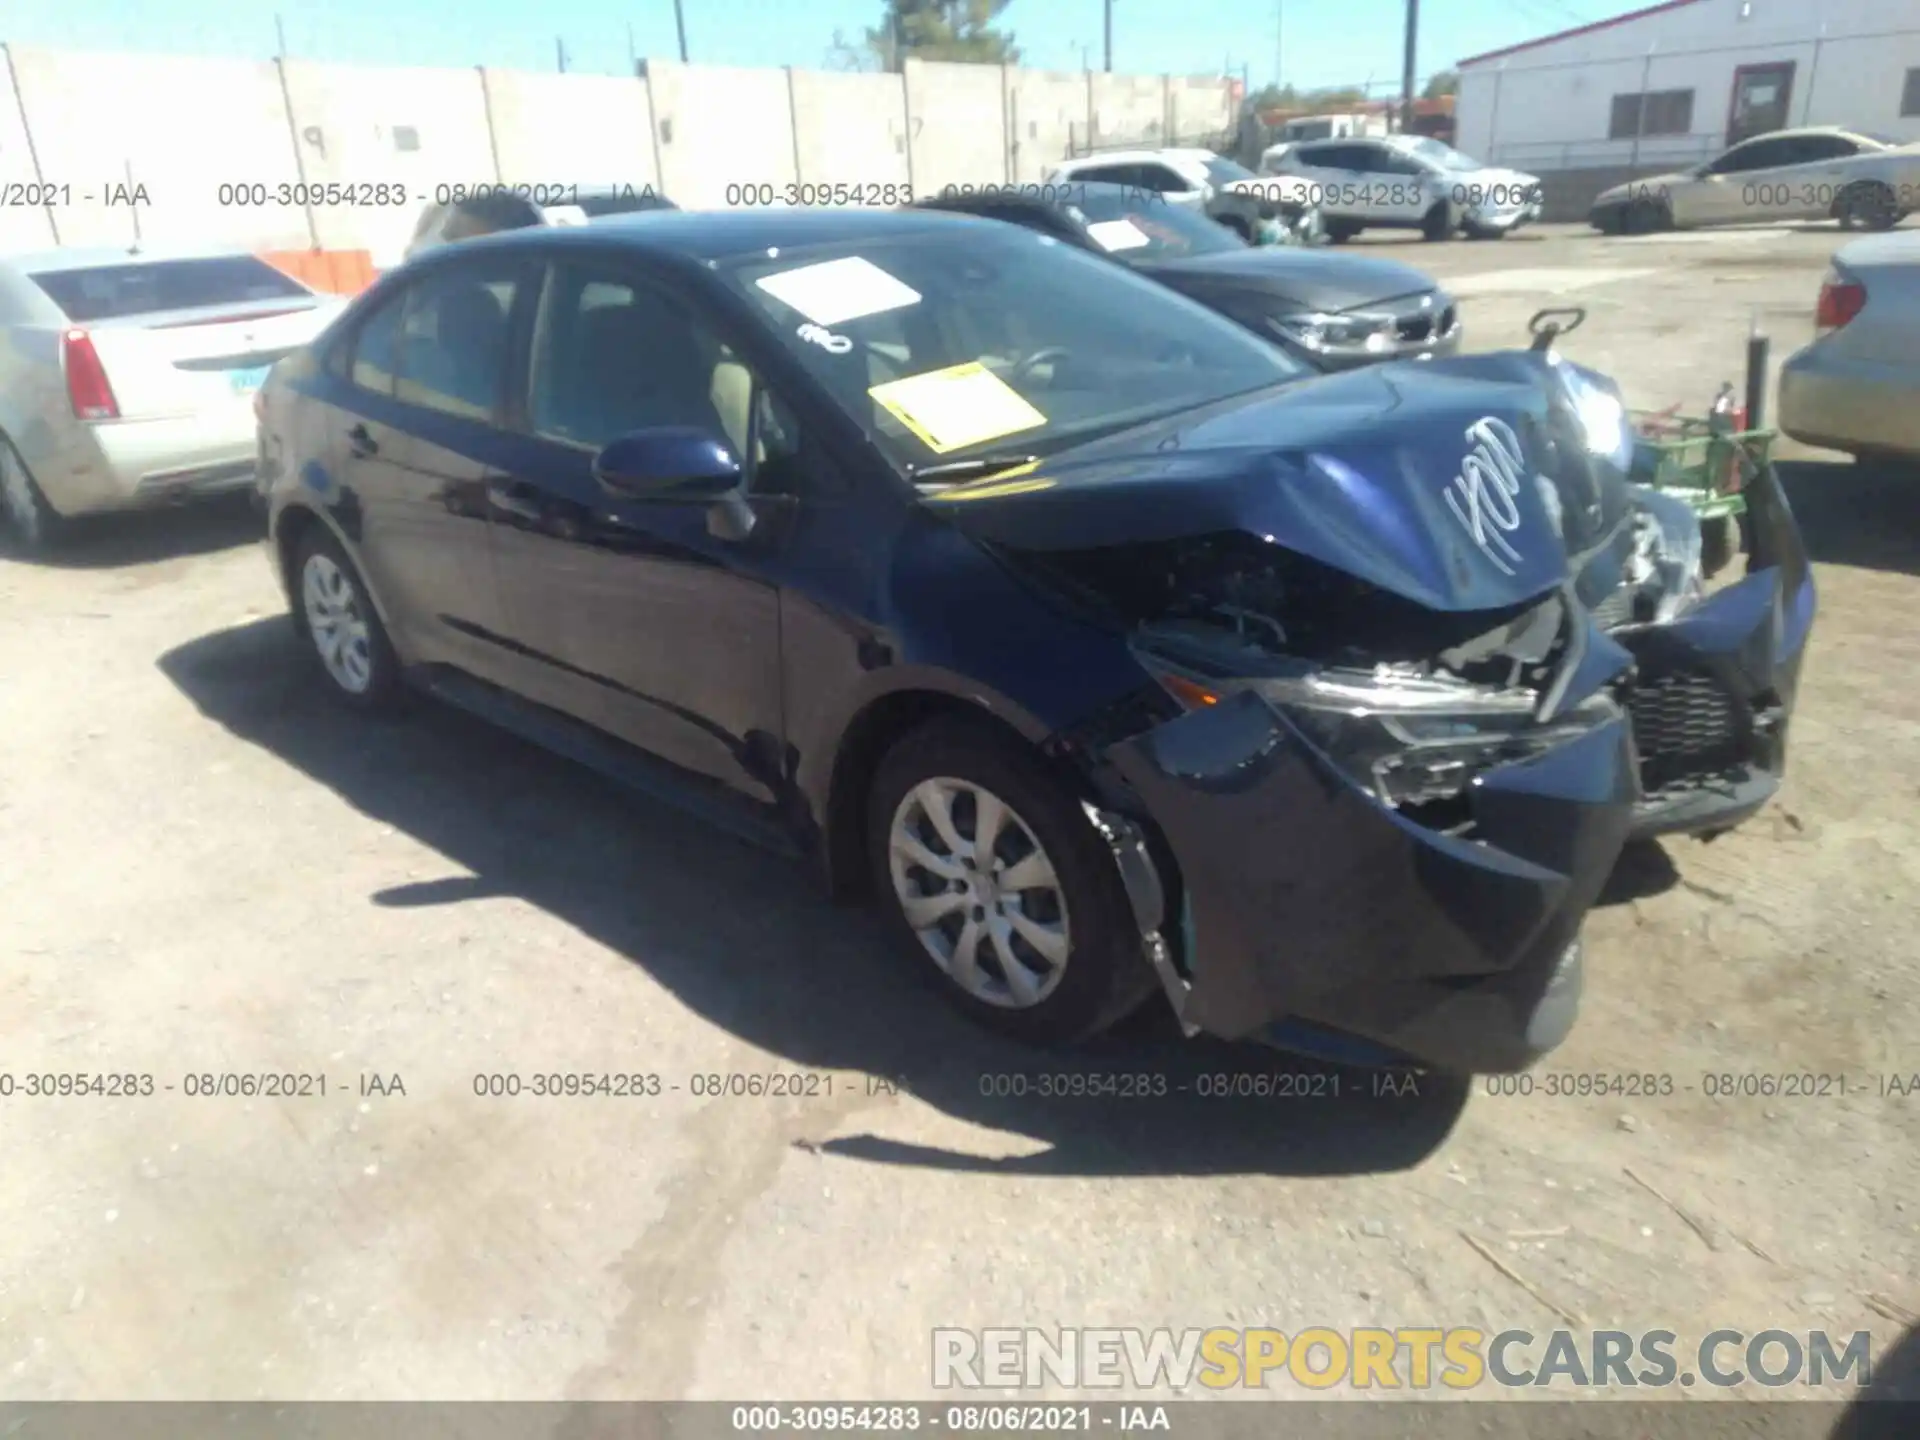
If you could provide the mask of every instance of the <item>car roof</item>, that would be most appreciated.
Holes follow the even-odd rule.
[[[150,246],[142,244],[127,246],[64,247],[31,251],[0,252],[0,265],[32,273],[69,271],[170,260],[234,258],[259,258],[247,249],[228,246]]]
[[[1168,147],[1119,150],[1071,159],[1063,164],[1062,169],[1080,168],[1098,165],[1133,163],[1152,160],[1163,161],[1168,159],[1199,160],[1217,158],[1213,151],[1192,147]]]
[[[988,228],[996,223],[965,214],[942,214],[923,209],[791,208],[716,210],[655,210],[601,217],[586,226],[536,227],[504,231],[434,248],[429,255],[471,254],[483,247],[515,247],[562,250],[573,248],[603,249],[613,243],[639,252],[713,263],[766,250],[910,238],[951,226]]]
[[[1071,203],[1077,196],[1118,198],[1142,193],[1140,186],[1110,181],[1076,181],[1071,193],[1059,193],[1060,184],[1023,187],[1009,186],[1004,190],[992,189],[934,197],[914,202],[915,209],[968,211],[974,205],[1010,206],[1042,210],[1058,210]]]

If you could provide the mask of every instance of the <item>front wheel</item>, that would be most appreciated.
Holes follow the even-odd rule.
[[[1422,219],[1420,228],[1423,239],[1428,242],[1444,241],[1451,236],[1455,228],[1455,221],[1449,205],[1443,201],[1433,206]]]
[[[1026,1042],[1049,1046],[1071,1044],[1107,1028],[1138,1007],[1156,985],[1114,858],[1072,793],[1038,757],[982,722],[956,717],[932,721],[902,738],[883,759],[869,794],[869,850],[876,891],[917,966],[961,1011],[987,1028]]]
[[[17,549],[29,555],[42,554],[55,546],[65,533],[65,520],[51,505],[10,440],[0,435],[0,529]]]
[[[1325,220],[1324,225],[1324,233],[1329,243],[1340,244],[1348,242],[1360,234],[1363,228],[1359,223],[1341,220]]]
[[[296,555],[295,583],[299,606],[297,619],[308,656],[332,696],[356,709],[372,712],[389,708],[399,697],[399,664],[387,634],[356,567],[333,536],[316,524],[301,540]]]

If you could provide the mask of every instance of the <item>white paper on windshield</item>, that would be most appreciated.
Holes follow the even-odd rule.
[[[919,303],[921,295],[872,262],[857,256],[795,268],[758,279],[756,285],[822,327]]]
[[[1151,243],[1150,238],[1129,218],[1090,223],[1087,228],[1089,236],[1105,250],[1111,252],[1143,247]]]
[[[555,226],[582,226],[588,223],[588,217],[584,209],[576,205],[546,206],[542,212],[548,224]]]

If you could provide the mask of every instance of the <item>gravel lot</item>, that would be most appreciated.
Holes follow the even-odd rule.
[[[1736,835],[1632,851],[1590,928],[1589,993],[1573,1038],[1545,1070],[1672,1074],[1676,1093],[1651,1100],[1429,1091],[1417,1099],[1073,1101],[985,1097],[981,1077],[1060,1068],[980,1037],[931,998],[863,916],[830,908],[801,873],[457,715],[431,708],[382,724],[336,713],[300,677],[250,512],[234,506],[103,523],[57,564],[0,564],[0,1069],[154,1075],[154,1096],[0,1101],[0,1399],[930,1397],[930,1330],[983,1325],[1464,1325],[1872,1332],[1890,1346],[1920,1309],[1920,1097],[1881,1096],[1878,1077],[1920,1073],[1915,938],[1920,922],[1920,479],[1801,452],[1789,481],[1823,588],[1782,799]],[[1619,376],[1633,404],[1705,406],[1721,379],[1739,380],[1748,320],[1760,316],[1781,360],[1809,336],[1812,298],[1837,234],[1818,228],[1637,240],[1545,230],[1493,244],[1360,241],[1445,276],[1462,297],[1475,349],[1519,342],[1528,313],[1562,295],[1592,311],[1567,353]],[[1266,1073],[1295,1063],[1177,1037],[1157,1008],[1075,1064],[1091,1070]],[[478,1098],[477,1073],[657,1072],[673,1090],[638,1099]],[[1707,1072],[1845,1074],[1847,1098],[1706,1098]],[[189,1098],[185,1076],[240,1071],[326,1076],[324,1098]],[[695,1095],[697,1075],[807,1071],[820,1094],[778,1098]]]

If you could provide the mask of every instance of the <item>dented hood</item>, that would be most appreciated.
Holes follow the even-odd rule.
[[[1083,550],[1240,530],[1334,567],[1436,610],[1484,610],[1515,604],[1559,586],[1625,520],[1631,504],[1627,478],[1615,462],[1592,454],[1563,367],[1529,351],[1433,362],[1373,366],[1212,405],[1062,452],[1021,478],[991,479],[926,496],[922,502],[979,540],[1017,551]]]

